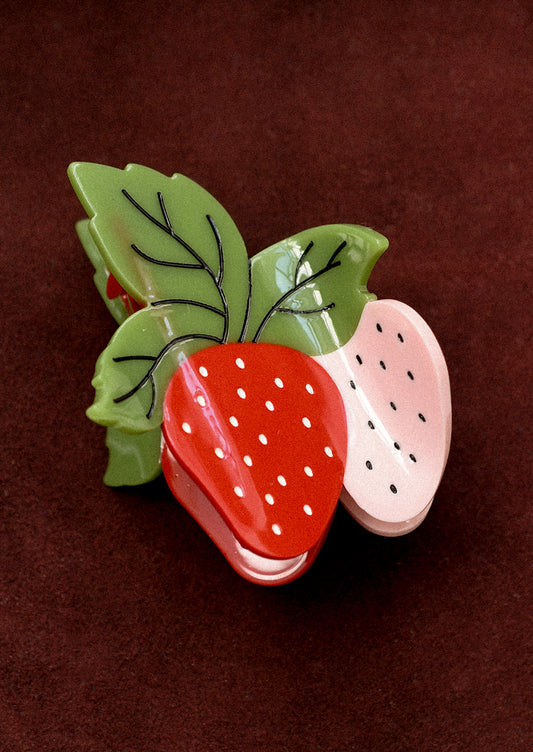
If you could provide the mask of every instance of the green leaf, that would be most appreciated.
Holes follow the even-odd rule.
[[[85,251],[95,270],[93,277],[94,282],[97,289],[114,319],[120,324],[128,317],[129,313],[120,297],[110,299],[107,295],[107,283],[109,274],[105,266],[105,263],[89,231],[89,220],[85,219],[76,223],[76,230],[81,243]]]
[[[223,324],[222,317],[211,310],[203,307],[167,303],[162,305],[147,307],[128,317],[118,329],[97,361],[95,375],[92,383],[96,390],[95,402],[87,411],[88,417],[99,424],[131,433],[142,433],[156,428],[162,423],[162,408],[165,391],[175,371],[185,359],[202,348],[222,342]]]
[[[189,178],[178,174],[168,177],[154,170],[138,165],[129,165],[123,170],[92,163],[74,163],[69,166],[68,174],[75,191],[90,218],[89,231],[106,267],[130,296],[139,303],[149,304],[164,300],[192,300],[218,309],[224,317],[223,341],[236,341],[239,337],[246,312],[248,294],[248,258],[243,241],[231,217],[209,193]],[[191,334],[199,328],[192,322]]]
[[[157,429],[139,434],[129,434],[113,428],[108,428],[106,434],[106,445],[109,451],[109,460],[104,479],[104,483],[109,486],[140,485],[154,480],[161,472],[160,456],[161,430]]]
[[[376,297],[366,287],[369,276],[377,260],[388,247],[388,239],[371,229],[355,225],[328,225],[307,230],[280,242],[260,252],[251,261],[251,304],[246,333],[246,340],[282,344],[312,355],[324,354],[343,346],[351,337],[355,331],[365,304]]]

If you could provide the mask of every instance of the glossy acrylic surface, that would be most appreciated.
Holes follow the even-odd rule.
[[[175,374],[168,388],[165,400],[163,433],[170,452],[211,501],[242,546],[263,557],[285,559],[303,554],[317,544],[330,524],[342,486],[347,442],[343,403],[340,394],[325,371],[310,358],[297,351],[275,345],[245,343],[209,348],[188,359]]]
[[[374,230],[356,225],[330,225],[303,231],[255,255],[250,265],[243,242],[229,215],[211,195],[182,175],[167,176],[135,164],[123,170],[90,163],[73,163],[68,170],[71,182],[90,218],[77,223],[78,236],[95,269],[94,282],[119,327],[97,362],[93,384],[96,390],[94,404],[88,409],[88,417],[112,431],[107,441],[110,452],[106,483],[144,483],[160,470],[160,458],[156,437],[161,429],[163,397],[172,375],[187,358],[207,346],[235,341],[274,342],[314,355],[333,351],[351,338],[366,301],[374,299],[365,286],[372,268],[389,243]],[[147,440],[133,438],[142,434]]]
[[[163,469],[171,488],[239,573],[255,582],[282,583],[299,576],[313,561],[328,529],[339,497],[358,522],[375,532],[392,536],[412,530],[426,515],[444,469],[450,441],[451,411],[446,365],[432,331],[413,310],[396,301],[380,301],[366,288],[370,273],[389,243],[379,232],[358,225],[336,224],[304,230],[256,254],[250,261],[242,239],[229,214],[208,192],[181,174],[167,177],[141,165],[129,165],[123,170],[91,163],[72,163],[68,176],[89,218],[77,223],[78,236],[95,270],[94,282],[119,327],[97,361],[93,383],[97,393],[87,415],[106,428],[109,462],[104,481],[110,485],[139,484],[153,479]]]
[[[451,406],[448,373],[442,352],[430,328],[413,309],[398,301],[380,300],[369,303],[365,308],[355,335],[343,348],[317,359],[334,378],[343,396],[348,420],[349,444],[342,501],[359,522],[372,531],[387,535],[403,534],[415,528],[425,517],[438,486],[447,460],[451,435]]]
[[[278,585],[287,583],[302,575],[310,567],[319,551],[328,530],[311,550],[303,554],[287,559],[275,559],[261,556],[244,547],[235,537],[231,529],[198,484],[190,477],[171,453],[163,438],[162,445],[162,465],[171,490],[191,515],[209,536],[234,569],[244,578],[255,583],[265,585]]]
[[[366,285],[372,268],[388,246],[387,239],[373,230],[361,226],[336,224],[312,228],[279,242],[255,255],[251,262],[251,303],[249,319],[247,323],[247,340],[282,344],[312,355],[328,353],[344,345],[354,333],[365,304],[376,296],[368,292]]]
[[[89,163],[73,163],[69,168],[69,176],[76,193],[90,218],[89,231],[106,267],[129,295],[140,304],[151,304],[170,299],[174,301],[192,299],[220,310],[223,323],[229,328],[228,339],[238,339],[247,301],[248,261],[243,241],[230,216],[210,194],[189,178],[178,174],[168,177],[141,165],[128,165],[125,170]],[[226,304],[234,309],[233,321],[228,320]]]

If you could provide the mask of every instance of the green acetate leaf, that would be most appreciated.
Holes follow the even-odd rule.
[[[369,276],[377,260],[388,247],[388,239],[371,229],[355,225],[328,225],[307,230],[280,242],[258,253],[251,261],[251,307],[246,332],[246,340],[282,344],[312,355],[324,354],[343,346],[355,332],[365,303],[376,298],[366,287]]]
[[[175,371],[185,359],[202,348],[221,343],[224,324],[220,315],[209,309],[198,306],[166,303],[162,305],[147,307],[128,317],[118,329],[97,361],[93,385],[96,391],[95,401],[87,412],[88,417],[97,423],[129,433],[142,433],[156,428],[162,423],[162,408],[165,391]]]
[[[154,480],[161,472],[160,454],[161,432],[160,428],[138,434],[131,434],[112,428],[108,428],[106,434],[106,445],[109,451],[108,465],[104,477],[104,483],[109,486],[140,485]]]
[[[185,176],[177,174],[169,177],[149,168],[138,165],[129,165],[123,170],[92,163],[74,163],[69,166],[68,174],[75,191],[90,218],[89,230],[105,266],[129,295],[140,304],[148,304],[164,300],[193,300],[219,310],[225,318],[224,341],[236,341],[239,337],[246,312],[248,294],[248,258],[242,238],[229,214],[206,190]],[[198,331],[199,326],[192,322],[191,333]]]
[[[120,324],[127,318],[129,314],[120,296],[110,299],[107,295],[107,285],[109,274],[106,268],[105,263],[89,231],[89,220],[85,219],[76,223],[76,230],[80,241],[85,251],[95,270],[93,277],[94,282],[97,289],[114,319]]]

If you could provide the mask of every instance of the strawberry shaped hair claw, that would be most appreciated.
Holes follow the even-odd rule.
[[[442,353],[429,327],[412,309],[396,301],[378,300],[366,287],[371,270],[389,243],[372,229],[351,225],[332,225],[310,229],[266,249],[249,260],[241,236],[227,212],[204,189],[182,175],[165,176],[144,166],[128,165],[125,170],[89,163],[72,163],[69,178],[90,219],[77,223],[78,236],[94,267],[94,283],[119,326],[97,362],[93,384],[97,393],[88,417],[106,427],[109,461],[104,480],[110,486],[143,484],[162,472],[175,496],[204,529],[236,571],[251,582],[272,585],[293,581],[311,566],[327,534],[339,497],[356,521],[382,535],[398,535],[414,529],[426,515],[444,471],[451,435],[451,407],[447,371]]]

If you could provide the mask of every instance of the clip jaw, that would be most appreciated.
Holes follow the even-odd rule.
[[[256,584],[275,585],[287,583],[301,576],[311,565],[322,545],[323,538],[309,551],[289,559],[275,559],[259,555],[244,547],[237,539],[231,529],[203,491],[181,466],[172,454],[163,439],[161,459],[163,471],[170,488],[175,496],[209,536],[236,572],[246,579]]]
[[[292,579],[307,568],[315,557],[331,523],[342,486],[346,459],[347,435],[343,401],[335,385],[323,368],[308,356],[285,346],[251,343],[234,343],[205,349],[188,359],[174,374],[165,394],[163,429],[163,470],[171,489],[209,534],[231,563],[243,576],[265,584],[275,584]]]
[[[202,188],[181,174],[169,177],[135,164],[121,170],[90,163],[74,163],[68,168],[71,182],[90,219],[77,223],[78,235],[95,269],[95,283],[119,327],[99,359],[93,383],[97,396],[87,415],[108,429],[109,464],[104,481],[111,485],[144,483],[163,471],[174,494],[209,535],[236,571],[252,582],[274,585],[294,580],[311,566],[326,536],[339,498],[362,525],[382,535],[404,534],[423,521],[444,471],[450,441],[451,409],[446,364],[431,330],[413,310],[395,301],[379,301],[365,287],[373,267],[389,243],[373,230],[355,225],[330,225],[306,230],[249,258],[240,234],[224,208]]]

